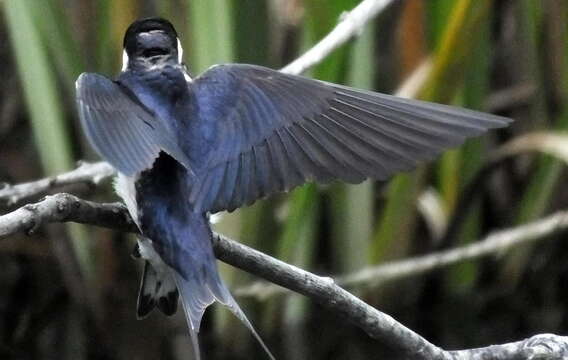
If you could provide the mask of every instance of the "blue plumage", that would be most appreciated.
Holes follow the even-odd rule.
[[[218,275],[212,248],[208,214],[224,210],[230,211],[275,193],[289,190],[307,181],[326,183],[335,180],[357,183],[367,178],[384,180],[396,172],[412,169],[419,161],[431,159],[446,148],[459,145],[468,137],[478,135],[490,128],[506,126],[510,119],[453,107],[399,98],[285,74],[261,66],[235,64],[215,66],[192,80],[181,60],[182,50],[174,28],[166,20],[153,18],[136,21],[128,29],[124,39],[125,50],[123,70],[115,81],[96,74],[82,74],[77,81],[77,97],[80,119],[87,137],[98,153],[118,169],[117,191],[124,200],[141,231],[139,242],[140,254],[147,262],[138,300],[138,316],[143,317],[156,306],[168,315],[174,312],[179,291],[198,358],[197,334],[203,313],[212,302],[218,301],[230,308],[254,334],[267,352],[272,357]]]

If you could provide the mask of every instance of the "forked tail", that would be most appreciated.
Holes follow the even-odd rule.
[[[211,242],[212,232],[206,214],[194,212],[191,204],[183,199],[189,198],[187,172],[182,166],[169,156],[160,156],[151,170],[145,172],[136,185],[137,198],[142,199],[137,203],[139,223],[143,234],[139,242],[139,250],[141,257],[150,262],[154,272],[147,271],[141,289],[142,300],[149,298],[149,306],[157,304],[166,314],[173,310],[169,299],[175,299],[172,290],[174,283],[178,290],[186,317],[196,357],[200,359],[197,335],[205,309],[217,300],[226,306],[246,325],[268,354],[270,359],[274,358],[238,305],[231,295],[219,276]]]
[[[175,279],[178,289],[188,325],[191,339],[194,349],[196,360],[201,360],[198,341],[198,334],[202,318],[206,308],[216,301],[228,307],[233,313],[249,329],[265,351],[271,360],[275,360],[275,358],[257,333],[248,319],[228,290],[216,272],[213,274],[209,273],[200,281],[193,277],[184,278],[172,269],[175,273]]]

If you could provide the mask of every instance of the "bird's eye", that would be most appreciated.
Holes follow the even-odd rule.
[[[168,50],[164,48],[156,47],[152,47],[154,48],[150,48],[143,50],[142,55],[145,57],[150,57],[162,55],[166,55],[168,54]]]

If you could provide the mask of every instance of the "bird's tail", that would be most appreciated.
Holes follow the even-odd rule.
[[[203,214],[197,214],[188,209],[185,203],[180,201],[178,193],[174,191],[151,193],[155,189],[150,188],[146,196],[158,196],[158,200],[169,204],[166,210],[158,206],[146,207],[142,211],[146,237],[142,237],[139,242],[139,252],[143,258],[149,260],[156,275],[145,280],[144,284],[159,284],[160,286],[151,287],[142,293],[149,293],[153,290],[154,299],[163,293],[158,293],[157,288],[169,288],[171,284],[176,286],[184,309],[195,354],[195,358],[199,360],[198,334],[203,315],[207,307],[217,301],[226,306],[249,328],[271,359],[274,358],[236,302],[219,276],[211,241],[212,232],[207,217]],[[157,278],[155,282],[148,281],[153,278]],[[167,311],[171,309],[163,303]],[[156,305],[160,305],[159,298]]]
[[[229,308],[238,319],[249,329],[268,355],[271,360],[275,359],[250,322],[230,293],[225,285],[220,278],[216,270],[196,277],[192,276],[184,277],[180,275],[172,269],[175,274],[175,279],[178,289],[188,325],[191,338],[197,360],[201,359],[199,355],[198,334],[201,321],[205,310],[208,306],[217,301]]]
[[[140,285],[137,303],[137,319],[143,319],[157,306],[161,312],[168,316],[172,315],[177,311],[178,296],[178,292],[175,281],[171,275],[171,271],[163,272],[158,271],[146,260]]]

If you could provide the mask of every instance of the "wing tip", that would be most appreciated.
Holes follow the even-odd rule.
[[[478,120],[480,120],[487,124],[487,129],[504,128],[515,122],[515,119],[508,117],[487,113],[479,112],[481,115]]]
[[[496,116],[498,121],[501,122],[494,128],[501,128],[506,127],[515,122],[516,120],[512,118],[501,116],[494,115]]]

